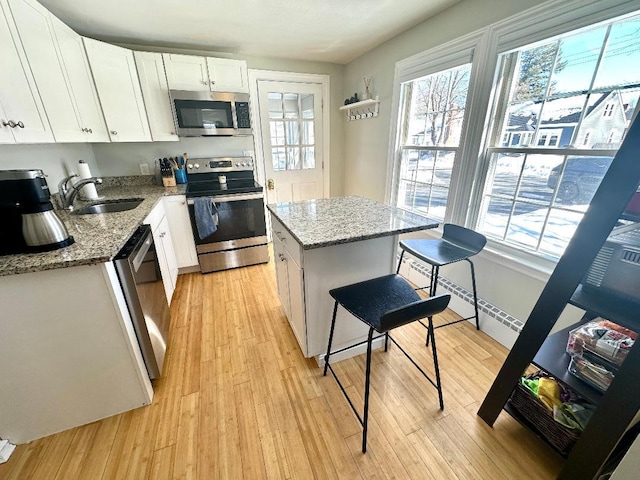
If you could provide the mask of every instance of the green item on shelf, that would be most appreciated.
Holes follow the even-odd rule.
[[[527,389],[531,391],[533,395],[537,398],[538,397],[539,379],[530,379],[523,377],[522,376],[521,381],[521,382]]]

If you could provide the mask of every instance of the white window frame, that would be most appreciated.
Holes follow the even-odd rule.
[[[502,21],[495,23],[461,38],[397,62],[395,68],[393,90],[385,199],[388,204],[393,202],[397,186],[400,163],[399,157],[401,89],[401,83],[465,63],[459,59],[472,55],[472,66],[465,114],[459,148],[452,172],[445,222],[451,222],[473,228],[477,225],[484,184],[489,168],[489,156],[487,152],[491,139],[487,136],[497,130],[491,123],[491,117],[498,56],[503,53],[639,10],[638,0],[615,0],[604,2],[597,0],[566,1],[550,0]],[[489,239],[487,250],[500,256],[503,261],[510,265],[524,265],[535,271],[550,273],[556,262],[505,244]]]

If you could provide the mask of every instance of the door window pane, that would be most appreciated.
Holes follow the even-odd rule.
[[[282,93],[271,92],[267,96],[268,100],[269,118],[274,119],[283,119]]]
[[[315,160],[315,151],[314,147],[302,147],[303,160],[302,169],[314,169],[316,165]]]
[[[300,117],[299,112],[299,98],[298,94],[294,93],[284,93],[284,106],[285,118],[290,119],[297,119]]]

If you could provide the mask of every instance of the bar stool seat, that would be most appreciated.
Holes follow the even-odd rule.
[[[333,289],[329,293],[335,300],[331,326],[325,359],[324,374],[331,372],[363,428],[362,453],[366,451],[372,341],[385,336],[385,352],[388,347],[388,340],[392,341],[438,391],[440,410],[444,407],[435,340],[433,336],[433,327],[430,331],[435,374],[435,382],[424,371],[390,335],[388,331],[424,318],[428,318],[428,324],[432,326],[432,316],[441,312],[446,308],[450,300],[450,295],[446,294],[425,299],[421,298],[410,284],[398,274],[393,274]],[[330,356],[353,347],[367,343],[364,406],[364,413],[362,419],[330,364]],[[367,340],[333,352],[331,350],[338,306],[339,304],[358,319],[370,327]],[[374,337],[374,332],[381,334]]]
[[[479,329],[479,318],[474,263],[469,259],[480,252],[486,244],[486,237],[472,230],[453,224],[444,224],[443,233],[441,239],[411,239],[400,241],[399,245],[402,250],[396,273],[399,273],[405,251],[431,266],[431,279],[429,287],[421,287],[416,290],[428,289],[431,297],[436,294],[440,267],[462,261],[466,261],[470,264],[473,294],[474,314],[473,316],[435,326],[436,329],[475,318],[476,329]],[[429,335],[427,335],[426,344],[429,344]]]

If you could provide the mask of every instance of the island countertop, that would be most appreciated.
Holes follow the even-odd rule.
[[[268,209],[283,225],[301,245],[304,250],[308,250],[391,235],[413,232],[438,227],[438,221],[368,199],[356,196],[347,196],[291,202],[283,202],[267,205]]]

